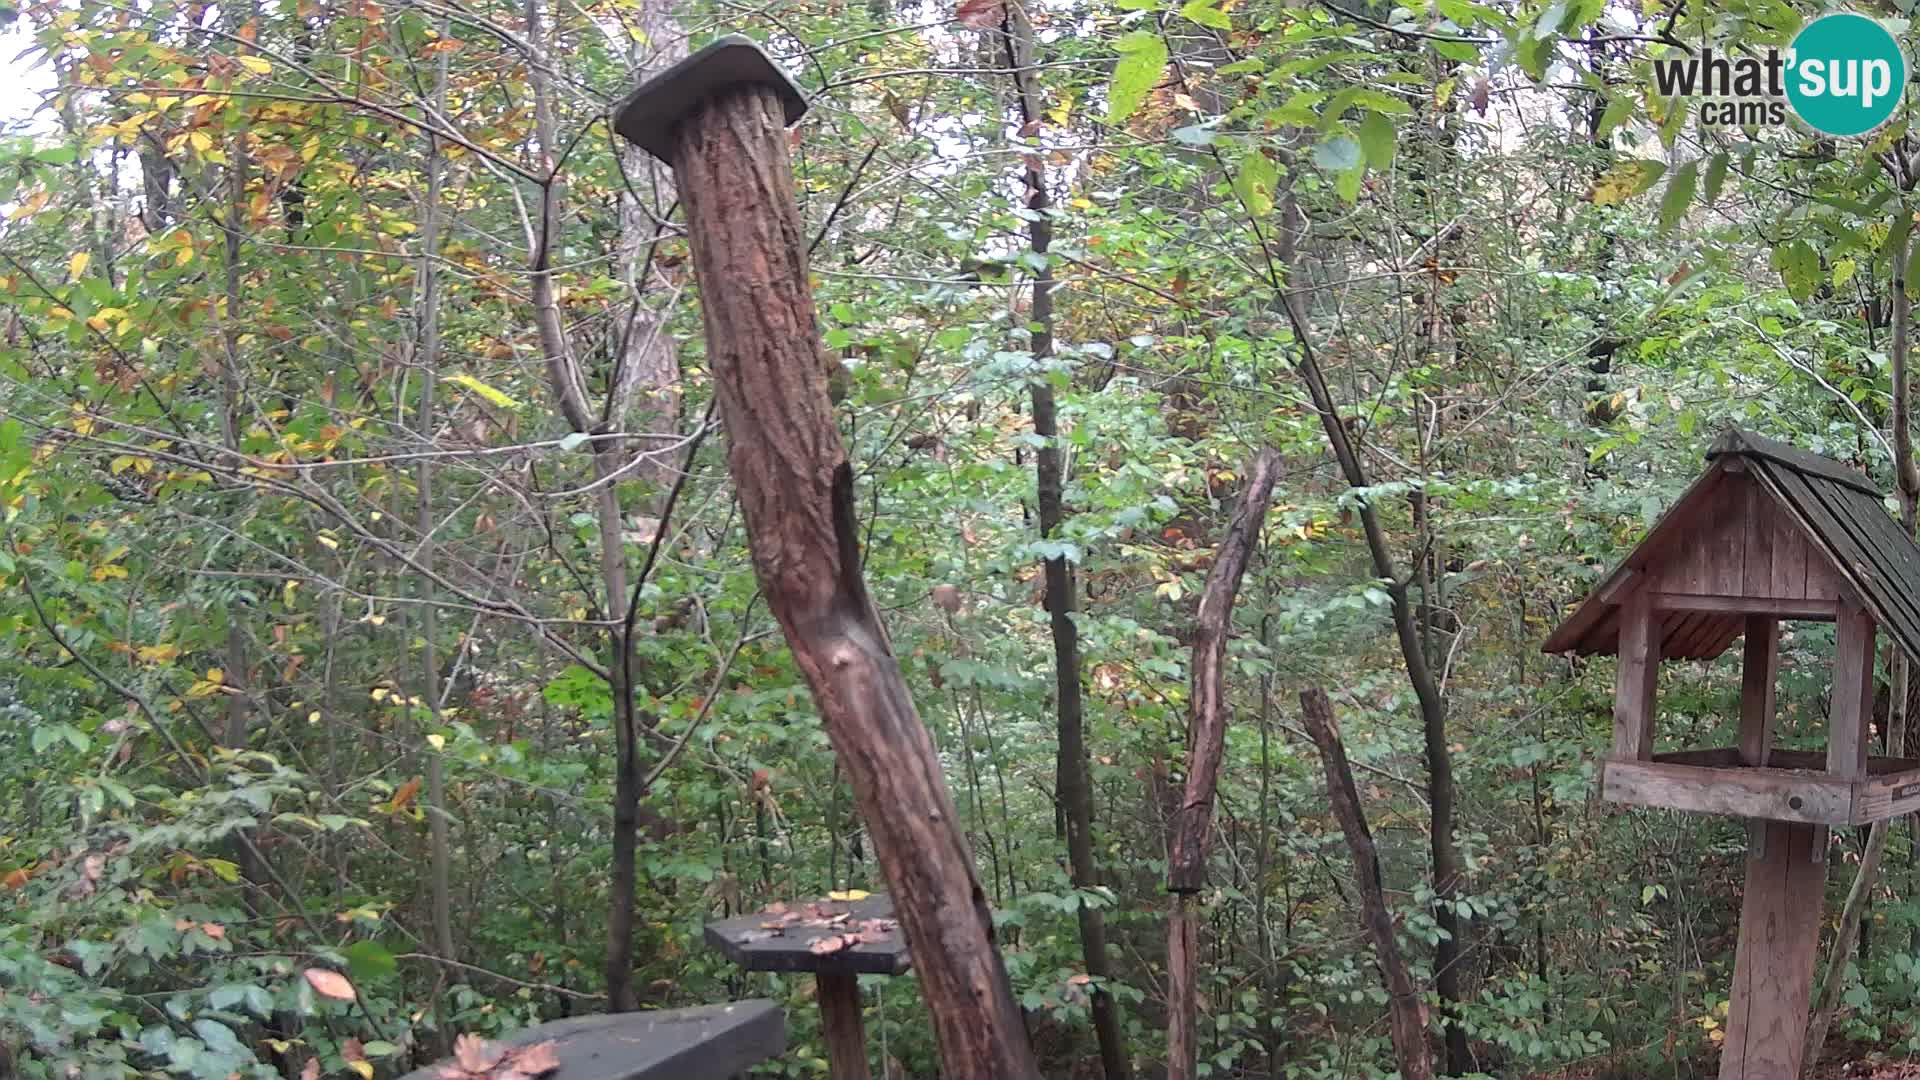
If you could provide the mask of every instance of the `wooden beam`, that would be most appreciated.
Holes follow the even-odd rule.
[[[1733,985],[1729,997],[1729,1014],[1719,1074],[1720,1080],[1791,1080],[1800,1076],[1825,882],[1825,866],[1814,861],[1813,847],[1821,830],[1809,824],[1765,823],[1764,851],[1749,854]]]
[[[1659,624],[1654,614],[1648,592],[1638,591],[1628,596],[1622,606],[1616,685],[1613,759],[1646,762],[1652,755],[1654,698],[1660,658]]]
[[[1770,616],[1750,615],[1746,620],[1743,668],[1742,707],[1739,740],[1740,759],[1745,765],[1757,767],[1765,765],[1771,745],[1775,711],[1775,668],[1779,636],[1779,622]]]
[[[1837,619],[1836,646],[1829,713],[1828,772],[1850,779],[1865,776],[1869,740],[1867,731],[1872,711],[1875,625],[1870,614],[1857,604],[1845,602]]]
[[[831,1080],[872,1080],[866,1051],[858,976],[822,972],[816,975],[818,1002],[821,1010],[823,1039],[826,1045]]]
[[[1770,618],[1827,621],[1834,620],[1837,612],[1836,601],[1824,599],[1782,598],[1749,595],[1731,596],[1662,592],[1651,593],[1651,600],[1655,610],[1766,616]]]
[[[1700,813],[1816,824],[1846,825],[1852,821],[1856,782],[1819,772],[1721,767],[1614,759],[1605,763],[1601,795],[1610,801]]]

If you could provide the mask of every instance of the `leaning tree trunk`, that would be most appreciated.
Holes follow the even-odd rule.
[[[1385,899],[1377,851],[1360,806],[1358,793],[1327,694],[1316,687],[1300,692],[1305,725],[1319,752],[1325,772],[1330,803],[1353,858],[1364,926],[1371,942],[1389,998],[1389,1030],[1402,1080],[1430,1080],[1434,1073],[1427,1041],[1426,1007],[1402,956]]]
[[[1203,886],[1208,840],[1224,747],[1226,720],[1225,659],[1234,603],[1270,504],[1280,459],[1276,451],[1266,448],[1256,458],[1244,493],[1218,549],[1200,600],[1195,629],[1185,788],[1172,829],[1169,859],[1169,890],[1176,894],[1168,932],[1168,1080],[1193,1080],[1197,1064],[1197,959],[1199,924],[1191,898]]]
[[[805,242],[793,196],[781,98],[768,86],[736,82],[691,108],[671,128],[668,154],[681,192],[699,284],[715,390],[729,437],[729,462],[759,579],[851,784],[909,942],[948,1080],[1021,1080],[1039,1074],[997,945],[990,914],[931,739],[916,710],[862,575],[852,469],[833,412],[806,263]]]

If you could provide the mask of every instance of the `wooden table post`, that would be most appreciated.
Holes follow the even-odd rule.
[[[853,474],[827,388],[829,358],[823,353],[809,284],[804,229],[794,202],[785,128],[805,111],[805,99],[789,77],[747,38],[723,37],[644,84],[616,109],[617,132],[672,165],[681,197],[701,296],[713,385],[729,438],[728,460],[761,587],[806,681],[853,792],[909,941],[948,1080],[1038,1080],[1037,1064],[995,940],[990,911],[930,736],[917,713],[862,575]]]

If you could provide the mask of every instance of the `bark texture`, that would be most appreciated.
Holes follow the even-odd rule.
[[[830,403],[779,101],[769,89],[742,85],[711,99],[680,121],[673,156],[702,296],[709,359],[729,440],[728,458],[760,583],[809,687],[869,831],[910,946],[949,1080],[1019,1080],[1039,1073],[996,943],[991,918],[929,734],[918,716],[860,571],[853,473]]]
[[[1200,600],[1195,629],[1188,735],[1188,757],[1184,792],[1173,823],[1169,859],[1169,889],[1178,895],[1168,931],[1168,1075],[1171,1080],[1192,1080],[1197,1066],[1197,920],[1188,897],[1202,887],[1214,803],[1224,748],[1226,721],[1225,660],[1233,607],[1271,501],[1281,459],[1275,450],[1265,449],[1255,459],[1246,488],[1218,548]]]

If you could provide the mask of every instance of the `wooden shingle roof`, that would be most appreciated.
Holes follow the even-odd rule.
[[[1618,646],[1618,604],[1632,588],[1644,587],[1757,602],[1770,598],[1791,600],[1781,610],[1806,610],[1796,617],[1819,618],[1813,611],[1823,597],[1849,595],[1911,656],[1920,657],[1920,547],[1890,515],[1883,495],[1866,476],[1840,463],[1749,432],[1730,429],[1708,451],[1709,468],[1660,519],[1630,555],[1615,568],[1543,645],[1548,653],[1614,654]],[[1662,656],[1678,659],[1716,657],[1744,632],[1744,616],[1738,610],[1711,611],[1696,603],[1668,615],[1662,622]],[[1806,567],[1784,575],[1779,564],[1791,550]]]

